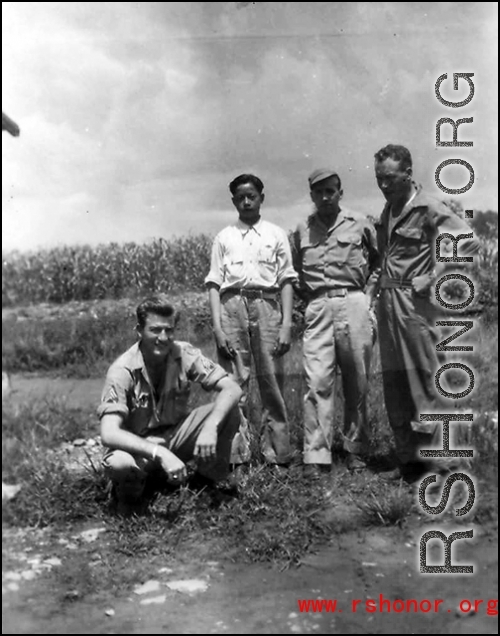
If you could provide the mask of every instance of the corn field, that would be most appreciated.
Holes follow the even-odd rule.
[[[131,297],[136,297],[159,292],[173,292],[203,289],[203,280],[209,270],[212,237],[202,234],[169,240],[158,239],[144,244],[129,243],[121,244],[114,243],[92,247],[88,246],[62,247],[30,253],[11,252],[2,256],[2,302],[4,307],[43,302],[62,303],[75,300],[88,300]]]
[[[9,307],[43,302],[62,303],[73,301],[130,298],[137,298],[151,293],[197,291],[204,289],[203,282],[209,270],[211,248],[213,237],[202,234],[168,240],[158,239],[143,244],[129,243],[122,244],[114,243],[94,247],[86,246],[65,246],[31,253],[11,252],[2,254],[2,302],[4,307]],[[493,313],[492,317],[496,320],[498,303],[498,213],[489,211],[483,212],[477,211],[471,225],[482,246],[474,261],[471,272],[479,286],[475,307],[476,312]],[[463,216],[462,209],[456,212]]]

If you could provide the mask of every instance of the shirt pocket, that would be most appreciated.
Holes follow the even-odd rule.
[[[235,282],[235,280],[240,281],[244,276],[244,265],[243,258],[241,254],[229,254],[224,257],[223,261],[224,281],[229,282]]]
[[[302,239],[300,248],[301,252],[302,267],[306,269],[311,268],[316,268],[324,265],[324,258],[325,246],[320,240]]]
[[[142,391],[135,391],[130,397],[130,403],[129,407],[130,411],[127,426],[128,430],[138,435],[145,435],[148,428],[148,426],[153,415],[153,407],[152,398],[149,393]]]
[[[397,244],[402,256],[415,256],[419,254],[423,240],[424,232],[419,228],[396,228],[395,233],[397,236]]]
[[[269,282],[273,284],[274,282],[273,277],[275,277],[277,272],[277,262],[276,253],[274,247],[270,245],[265,245],[259,248],[257,258],[261,276],[266,280],[270,278]]]
[[[356,266],[361,265],[364,261],[362,242],[362,238],[359,234],[351,232],[338,233],[337,240],[337,246],[333,255],[333,260],[337,261],[340,264],[350,264]]]

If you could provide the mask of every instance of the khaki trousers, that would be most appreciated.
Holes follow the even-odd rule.
[[[361,454],[365,451],[369,437],[367,415],[367,400],[368,380],[373,344],[373,326],[369,311],[368,297],[360,290],[348,292],[345,296],[334,297],[322,296],[310,301],[305,314],[305,330],[303,344],[305,379],[307,389],[304,400],[304,463],[330,464],[336,408],[335,399],[335,384],[337,364],[340,370],[345,401],[344,408],[344,421],[341,433],[344,449],[350,453]]]

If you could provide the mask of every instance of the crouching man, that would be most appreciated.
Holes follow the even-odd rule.
[[[146,299],[136,309],[138,341],[115,361],[108,371],[98,412],[100,418],[102,444],[109,448],[103,459],[104,468],[112,483],[118,513],[143,512],[147,506],[149,495],[168,484],[183,484],[187,478],[186,461],[195,460],[197,473],[206,483],[215,485],[227,476],[232,440],[239,428],[240,420],[237,405],[241,396],[241,388],[222,368],[188,343],[174,340],[174,332],[179,315],[163,294]],[[200,383],[204,390],[217,392],[215,401],[189,411],[188,403],[192,381]]]

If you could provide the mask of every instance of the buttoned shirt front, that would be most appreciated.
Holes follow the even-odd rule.
[[[189,413],[189,396],[192,382],[200,383],[203,389],[209,391],[215,388],[218,381],[228,375],[223,368],[203,355],[200,350],[185,342],[175,341],[166,359],[164,376],[156,399],[138,342],[130,348],[111,365],[107,375],[98,411],[99,418],[109,413],[123,415],[126,429],[143,437],[153,429],[160,426],[173,426],[181,422]]]
[[[294,233],[292,242],[293,250],[293,261],[300,277],[301,289],[310,293],[326,288],[348,288],[364,290],[371,275],[377,276],[378,254],[375,230],[367,218],[360,214],[341,209],[333,226],[329,227],[323,222],[317,212],[312,213],[305,222],[301,222]]]
[[[439,234],[448,233],[454,236],[461,234],[472,234],[472,230],[463,219],[459,218],[446,204],[425,193],[419,185],[415,184],[416,194],[406,205],[398,217],[391,219],[391,204],[386,204],[380,219],[375,225],[377,233],[379,249],[382,259],[381,273],[395,280],[410,280],[417,276],[430,273],[434,268],[436,257],[436,239]],[[470,256],[478,250],[478,243],[474,236],[460,240],[459,249],[460,256]]]
[[[271,223],[261,219],[254,226],[249,226],[239,221],[235,224],[224,229],[215,237],[212,249],[210,270],[205,279],[206,284],[214,284],[219,287],[221,292],[231,289],[239,289],[243,288],[269,290],[278,290],[286,281],[294,283],[297,279],[297,274],[293,268],[289,242],[285,230]]]

